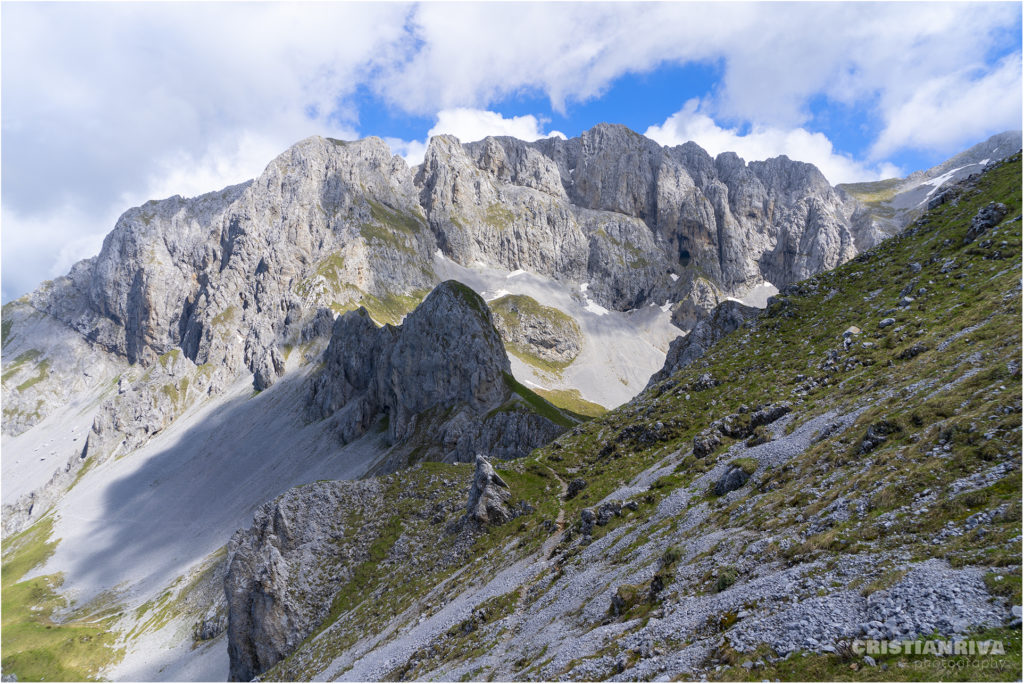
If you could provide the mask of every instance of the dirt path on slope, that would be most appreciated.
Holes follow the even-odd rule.
[[[568,488],[566,483],[551,466],[544,465],[559,484],[558,500],[559,504],[559,510],[555,520],[556,529],[542,544],[539,551],[539,561],[544,564],[545,569],[552,564],[551,556],[553,550],[561,540],[565,527],[565,508],[564,503]],[[520,585],[516,604],[512,614],[512,618],[520,618],[525,608],[527,593],[535,582],[528,580]],[[513,629],[508,632],[504,640],[506,642],[512,638]]]

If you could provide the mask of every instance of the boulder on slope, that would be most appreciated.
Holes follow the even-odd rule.
[[[474,477],[467,504],[467,513],[470,518],[482,524],[500,524],[509,520],[513,517],[507,505],[511,495],[509,487],[495,471],[493,467],[484,456],[479,454],[476,456]]]

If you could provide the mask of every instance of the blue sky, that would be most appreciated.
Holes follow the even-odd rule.
[[[348,138],[379,135],[411,163],[419,162],[431,134],[450,133],[465,141],[503,134],[532,139],[554,134],[573,136],[601,121],[619,122],[668,146],[693,140],[713,154],[732,149],[749,161],[782,154],[816,164],[833,183],[901,175],[930,166],[999,131],[1021,128],[1021,3],[425,3],[2,3],[2,184],[0,238],[4,302],[63,272],[75,261],[94,254],[122,211],[152,198],[199,194],[256,176],[275,155],[309,134]]]

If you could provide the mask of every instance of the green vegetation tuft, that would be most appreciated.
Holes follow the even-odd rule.
[[[571,427],[579,422],[584,421],[585,417],[560,409],[517,381],[511,374],[505,373],[504,377],[506,384],[510,390],[521,398],[534,412],[563,427]]]
[[[44,359],[35,366],[36,374],[18,385],[16,389],[19,391],[24,391],[44,380],[48,377],[49,369],[51,365],[49,359]]]
[[[594,418],[604,415],[609,410],[599,404],[584,399],[578,389],[564,390],[558,390],[536,389],[536,393],[557,407],[571,412],[578,415]]]
[[[715,589],[717,592],[721,592],[733,585],[737,579],[737,573],[736,569],[728,566],[722,567],[717,570],[715,582]]]
[[[3,382],[6,382],[23,369],[26,364],[33,362],[42,355],[42,352],[35,350],[29,350],[18,355],[8,366],[1,376]]]
[[[748,475],[752,475],[757,469],[759,464],[756,459],[746,457],[734,459],[730,464],[743,470]]]
[[[408,243],[409,238],[419,233],[423,227],[424,221],[421,215],[394,209],[373,200],[367,200],[370,206],[370,212],[373,222],[363,224],[360,228],[362,236],[368,240],[373,240],[410,254],[414,253],[414,249]]]
[[[237,308],[232,304],[219,314],[214,317],[211,322],[214,327],[219,327],[233,324],[237,318]]]
[[[311,293],[318,282],[324,282],[335,293],[339,288],[346,289],[346,284],[341,282],[345,263],[343,255],[339,252],[330,254],[318,263],[312,275],[299,283],[296,287],[296,293],[304,298]]]
[[[363,294],[355,305],[346,305],[343,311],[338,311],[332,304],[332,309],[339,313],[357,308],[361,306],[365,307],[375,321],[379,324],[399,325],[405,316],[416,308],[430,292],[426,290],[415,290],[409,294],[388,293],[383,297],[377,297],[368,293]]]
[[[546,319],[554,325],[572,329],[578,334],[580,333],[578,325],[573,318],[556,308],[542,305],[530,296],[518,294],[509,294],[493,300],[488,305],[494,314],[505,320],[511,328],[516,325],[519,318],[524,314]]]
[[[3,545],[3,563],[0,572],[2,588],[2,632],[3,650],[0,664],[5,674],[15,674],[20,681],[86,681],[100,678],[105,668],[118,661],[124,652],[117,645],[118,635],[112,628],[120,613],[118,606],[102,599],[72,611],[67,617],[56,618],[67,609],[67,601],[57,593],[63,581],[60,574],[41,576],[22,581],[26,573],[45,562],[52,554],[58,542],[50,540],[53,530],[53,517],[45,517],[27,530],[5,541]]]

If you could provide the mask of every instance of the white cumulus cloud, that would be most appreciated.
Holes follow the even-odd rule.
[[[709,116],[701,112],[699,101],[695,98],[688,101],[680,111],[672,115],[662,124],[649,127],[644,134],[664,145],[673,146],[690,141],[696,142],[713,156],[726,151],[735,152],[746,161],[761,160],[782,155],[794,160],[815,164],[832,184],[876,180],[902,175],[901,170],[891,164],[868,165],[836,151],[828,138],[820,132],[811,132],[801,128],[785,128],[769,126],[756,126],[746,133],[741,133],[737,128],[722,128]]]
[[[43,278],[55,275],[48,265],[90,255],[94,240],[85,239],[95,231],[113,229],[112,219],[129,206],[125,201],[206,192],[256,176],[272,158],[296,141],[313,134],[354,138],[357,113],[343,101],[374,68],[395,56],[410,7],[398,4],[246,3],[24,3],[4,6],[2,27],[3,169],[3,290],[5,299],[30,290]],[[49,239],[21,233],[49,230]]]
[[[936,149],[952,153],[981,140],[994,130],[1013,130],[1021,128],[1021,52],[1003,58],[997,69],[979,76],[970,69],[961,69],[928,80],[913,92],[912,96],[889,113],[885,127],[872,147],[871,153],[874,158],[882,158],[901,148]]]
[[[4,224],[3,295],[30,290],[44,274],[32,269],[79,243],[56,226],[78,220],[78,234],[87,236],[125,208],[122,199],[208,191],[256,175],[272,157],[298,140],[313,134],[342,138],[390,134],[361,119],[370,94],[399,114],[437,117],[433,132],[450,132],[464,140],[493,133],[535,138],[553,133],[541,117],[503,117],[498,103],[518,96],[548,98],[552,111],[571,114],[573,106],[605,96],[621,78],[681,65],[705,67],[710,81],[682,87],[676,107],[693,97],[702,97],[703,109],[655,129],[695,129],[704,115],[704,139],[736,137],[735,149],[801,156],[820,165],[832,181],[883,170],[885,157],[910,147],[952,152],[1000,130],[1020,127],[1020,4],[1016,3],[421,3],[314,3],[6,3],[0,28],[4,215],[23,219]],[[846,158],[813,133],[815,107],[848,106],[871,119],[872,165]],[[426,140],[389,140],[393,148],[412,162],[422,157]],[[22,224],[56,231],[50,241],[12,235]],[[994,68],[991,55],[1017,51]],[[740,129],[723,128],[714,122],[736,122]]]
[[[0,211],[0,224],[3,228],[2,237],[2,297],[4,302],[26,293],[45,279],[51,279],[66,273],[73,264],[84,257],[98,253],[104,237],[112,228],[120,212],[116,209],[100,212],[85,212],[77,204],[67,202],[47,208],[43,211],[19,212],[4,205]]]

